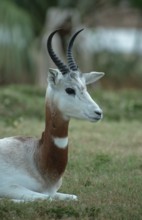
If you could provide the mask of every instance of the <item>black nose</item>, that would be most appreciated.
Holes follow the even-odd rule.
[[[102,111],[100,111],[96,110],[95,113],[96,114],[99,116],[103,115],[102,114]]]

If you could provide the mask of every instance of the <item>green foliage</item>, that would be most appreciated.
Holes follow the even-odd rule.
[[[26,11],[29,15],[32,21],[32,23],[34,30],[35,34],[39,36],[42,30],[43,30],[43,26],[45,22],[46,13],[48,8],[52,6],[56,6],[57,4],[57,0],[39,0],[30,1],[28,0],[11,0],[14,2],[21,8]]]
[[[131,5],[141,10],[142,10],[142,1],[140,0],[129,0]]]
[[[108,91],[94,90],[90,90],[93,92],[91,92],[95,100],[97,100],[97,101],[102,108],[104,113],[104,120],[114,120],[118,121],[123,120],[137,120],[141,121],[142,119],[142,107],[141,90],[131,90],[127,89],[129,90],[120,90]]]
[[[0,90],[0,104],[1,102],[0,109],[0,120],[4,120],[8,125],[15,126],[21,121],[22,121],[26,118],[32,118],[43,119],[44,115],[44,92],[34,87],[26,86],[27,87],[21,86],[12,86],[10,87],[2,87]]]
[[[78,3],[79,0],[75,1],[69,0],[64,1],[66,0],[58,0],[58,4],[59,6],[64,8],[65,7],[76,7]]]
[[[30,74],[27,78],[26,73],[31,73],[32,62],[30,54],[29,48],[33,39],[33,30],[31,22],[30,17],[25,11],[18,7],[13,3],[10,1],[6,0],[4,1],[0,1],[0,83],[16,82],[20,81],[24,81],[28,78],[30,78]]]
[[[107,81],[108,83],[108,87],[120,88],[123,87],[137,87],[141,88],[142,72],[142,59],[140,55],[133,54],[129,55],[118,53],[113,53],[104,51],[100,53],[96,53],[94,56],[94,68],[98,70],[99,71],[103,71],[106,73],[107,77],[105,82],[107,87]]]

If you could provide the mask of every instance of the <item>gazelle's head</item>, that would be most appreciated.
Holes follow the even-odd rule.
[[[51,33],[48,39],[47,43],[47,47],[49,54],[51,58],[58,68],[59,69],[49,69],[48,78],[48,83],[47,92],[48,100],[50,104],[59,110],[65,119],[75,118],[80,119],[85,119],[92,122],[96,122],[101,119],[103,115],[102,111],[95,101],[91,97],[88,92],[86,86],[87,85],[96,81],[100,79],[104,74],[100,72],[94,72],[86,73],[82,74],[78,68],[74,60],[72,53],[72,49],[73,43],[76,37],[83,29],[81,29],[74,34],[70,40],[67,50],[67,54],[68,66],[63,63],[57,56],[53,50],[51,44],[53,35],[59,30],[57,30]]]

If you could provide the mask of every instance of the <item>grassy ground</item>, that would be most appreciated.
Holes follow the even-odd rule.
[[[121,115],[122,112],[126,115],[125,108],[120,112],[120,107],[114,105],[113,100],[119,104],[118,100],[120,94],[112,92],[101,92],[101,96],[96,93],[98,101],[105,110],[105,115],[104,120],[96,124],[85,122],[72,120],[70,124],[70,139],[69,162],[63,180],[63,184],[60,191],[75,194],[79,197],[79,202],[43,202],[39,201],[31,203],[19,204],[15,204],[6,200],[0,201],[0,220],[21,220],[25,219],[30,220],[65,219],[108,220],[138,220],[142,219],[142,159],[142,126],[140,114],[140,92],[122,91],[120,97],[126,105],[133,101],[133,105],[139,102],[139,108],[135,109],[131,108],[131,113],[129,117],[115,117]],[[0,110],[1,114],[0,133],[0,137],[21,134],[25,135],[40,136],[41,132],[44,128],[43,114],[44,103],[44,99],[42,98],[43,92],[36,89],[24,88],[19,88],[15,91],[14,87],[1,89],[0,99],[2,100]],[[115,108],[110,110],[112,113],[111,119],[109,116],[109,105]],[[12,114],[10,106],[16,111]],[[2,97],[6,94],[9,101]],[[22,105],[25,106],[25,110],[21,107]],[[115,112],[114,117],[112,112]],[[22,102],[23,100],[25,105]]]

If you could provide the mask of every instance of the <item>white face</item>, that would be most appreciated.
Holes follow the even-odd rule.
[[[65,119],[75,118],[78,119],[84,119],[92,122],[96,122],[101,119],[103,115],[102,111],[95,101],[92,99],[87,90],[86,85],[96,81],[104,75],[104,73],[99,73],[95,72],[84,74],[80,74],[77,72],[72,72],[69,74],[63,75],[58,71],[60,70],[51,69],[49,70],[48,79],[47,96],[51,103],[59,109]]]

